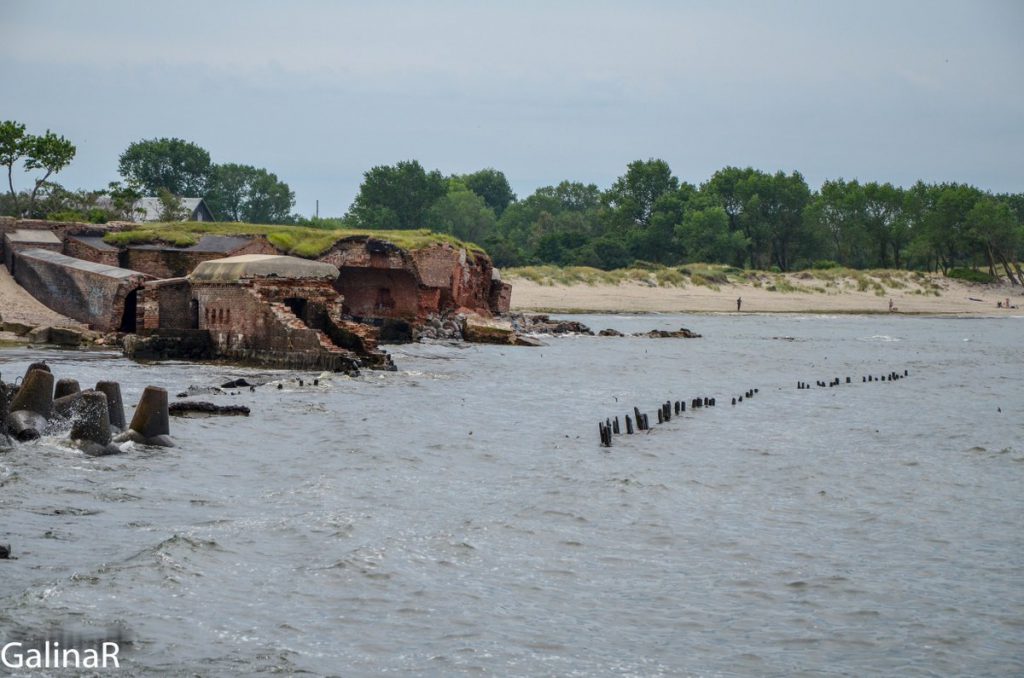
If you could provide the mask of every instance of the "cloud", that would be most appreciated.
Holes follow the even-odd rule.
[[[1024,113],[1024,44],[1014,32],[1024,13],[1015,3],[825,3],[523,2],[512,4],[453,2],[179,2],[168,8],[140,3],[25,2],[8,2],[0,34],[0,86],[6,94],[5,115],[58,130],[80,141],[80,154],[62,181],[96,187],[115,177],[116,157],[132,140],[177,135],[209,148],[214,159],[265,166],[293,185],[304,212],[321,198],[321,213],[343,213],[369,166],[410,158],[451,173],[490,165],[506,171],[521,196],[541,185],[572,178],[608,185],[633,158],[665,157],[683,177],[696,182],[727,163],[802,170],[812,183],[838,175],[908,182],[942,175],[1006,191],[1024,181],[1019,160],[1024,134],[1017,123]]]

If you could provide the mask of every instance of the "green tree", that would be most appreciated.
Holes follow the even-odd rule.
[[[285,182],[279,180],[275,174],[259,169],[250,184],[245,211],[245,220],[251,223],[265,223],[269,224],[284,223],[290,221],[290,214],[295,201],[293,192]]]
[[[42,135],[37,136],[25,133],[25,125],[12,121],[3,121],[0,125],[0,163],[7,167],[11,207],[11,212],[17,215],[34,213],[37,199],[42,191],[46,192],[50,177],[65,168],[73,160],[77,149],[69,140],[48,130]],[[24,171],[42,170],[42,174],[34,179],[32,188],[28,195],[27,206],[22,210],[19,197],[14,187],[13,176],[14,167],[19,162],[23,162]]]
[[[21,214],[18,210],[18,200],[13,181],[13,168],[24,156],[26,152],[25,143],[25,125],[14,121],[7,120],[0,123],[0,163],[7,168],[9,188],[14,214]]]
[[[431,230],[449,233],[462,240],[477,243],[483,242],[485,238],[495,233],[495,214],[482,197],[468,189],[464,188],[451,191],[433,204],[427,213],[427,222]]]
[[[944,273],[954,266],[972,263],[972,237],[969,231],[968,214],[983,194],[976,188],[962,184],[943,184],[932,187],[928,192],[924,212],[924,232]]]
[[[139,187],[145,195],[156,196],[164,189],[175,195],[186,197],[204,197],[210,177],[211,165],[209,153],[198,145],[176,138],[162,138],[133,142],[119,157],[119,172],[126,181]]]
[[[439,171],[426,172],[417,160],[399,162],[393,166],[376,166],[364,174],[364,180],[347,216],[357,225],[364,228],[407,229],[418,229],[427,227],[427,212],[436,201],[447,193],[448,184]]]
[[[989,272],[994,278],[998,278],[997,265],[1001,263],[1007,277],[1013,284],[1024,284],[1024,280],[1019,280],[1011,268],[1011,261],[1016,266],[1018,275],[1020,271],[1016,256],[1020,245],[1021,230],[1020,225],[1008,204],[990,196],[986,196],[979,199],[966,215],[966,220],[969,225],[969,234],[983,251],[987,260]]]
[[[43,175],[35,179],[33,188],[30,194],[27,212],[31,213],[34,208],[38,192],[47,182],[50,176],[60,171],[70,163],[76,154],[76,147],[64,137],[47,130],[43,136],[27,136],[23,141],[25,148],[25,159],[24,163],[26,171],[43,170]]]
[[[783,270],[788,270],[796,259],[813,257],[815,253],[813,233],[806,230],[804,210],[810,199],[810,190],[799,171],[787,175],[780,171],[773,175],[751,168],[741,169],[730,167],[719,171],[700,189],[706,196],[716,199],[728,216],[731,230],[742,230],[748,244],[748,257],[751,268],[764,268],[773,263]]]
[[[105,193],[109,196],[112,209],[116,218],[131,221],[135,221],[138,215],[135,205],[143,197],[141,191],[136,187],[130,184],[123,184],[119,182],[110,182]]]
[[[702,209],[691,209],[687,211],[682,221],[675,229],[677,238],[684,252],[687,261],[692,262],[725,263],[734,264],[743,260],[746,251],[747,243],[741,231],[730,231],[727,213],[724,208],[716,205]]]
[[[189,218],[189,211],[182,206],[180,198],[166,189],[159,189],[158,197],[160,204],[159,220],[163,222],[171,222],[184,221]]]
[[[605,195],[605,201],[616,224],[620,226],[630,226],[647,227],[653,214],[656,201],[664,194],[676,190],[679,186],[679,180],[671,174],[671,170],[667,162],[657,159],[651,159],[646,161],[638,160],[628,164],[626,174],[618,178]]]
[[[468,189],[480,196],[493,211],[496,217],[500,217],[504,211],[516,198],[506,177],[501,171],[491,168],[487,168],[473,173],[460,176]]]
[[[878,257],[876,262],[877,266],[884,268],[889,267],[889,252],[892,251],[895,265],[899,267],[901,247],[905,244],[908,235],[902,213],[904,198],[903,192],[889,183],[881,184],[873,181],[863,185],[865,228],[874,245]]]
[[[861,185],[855,180],[849,182],[841,179],[826,180],[806,208],[804,214],[808,229],[816,231],[827,244],[825,257],[850,267],[862,267],[867,265],[866,255],[869,249],[869,239],[865,227],[865,198]]]
[[[246,165],[227,163],[213,166],[206,198],[207,204],[218,219],[271,224],[288,222],[294,203],[294,194],[286,183],[279,180],[276,175],[265,170]]]

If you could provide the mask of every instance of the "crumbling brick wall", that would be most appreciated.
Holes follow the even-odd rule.
[[[398,318],[421,321],[432,315],[461,309],[487,316],[504,308],[501,286],[495,290],[492,281],[493,267],[487,255],[442,243],[412,251],[403,250],[390,243],[363,236],[341,240],[319,259],[339,267],[340,274],[335,286],[345,297],[346,311],[357,317],[374,318]]]
[[[219,355],[229,358],[280,364],[315,365],[325,349],[318,332],[293,315],[284,302],[289,294],[297,297],[309,291],[310,285],[279,286],[277,290],[257,288],[252,281],[225,283],[202,283],[193,285],[193,295],[198,303],[198,327],[208,330]],[[333,303],[338,296],[329,283],[321,283],[319,298],[316,292],[309,295],[311,303],[329,298]],[[261,292],[272,292],[267,298],[261,297]]]
[[[171,278],[147,283],[139,292],[137,323],[137,333],[147,334],[159,329],[196,329],[198,326],[192,294],[191,286],[187,278]]]

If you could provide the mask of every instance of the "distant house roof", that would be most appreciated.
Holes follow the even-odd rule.
[[[282,255],[242,255],[206,261],[199,264],[188,277],[192,282],[230,282],[246,279],[268,277],[274,277],[286,279],[325,279],[332,280],[338,277],[339,269],[331,264]]]
[[[164,208],[159,198],[155,197],[145,197],[136,201],[132,207],[133,212],[131,216],[132,220],[139,222],[155,222],[164,221],[161,218]],[[188,197],[179,197],[181,210],[188,213],[186,220],[191,221],[215,221],[212,213],[202,198]],[[97,205],[110,210],[113,206],[112,200],[106,195],[97,200]]]

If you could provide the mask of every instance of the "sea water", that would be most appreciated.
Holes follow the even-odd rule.
[[[241,377],[271,384],[202,399],[251,407],[249,418],[172,419],[173,449],[128,446],[118,457],[89,458],[62,442],[60,433],[0,453],[0,542],[11,543],[13,559],[0,562],[0,638],[40,639],[58,633],[128,638],[120,655],[122,675],[552,675],[1020,675],[1024,670],[1024,422],[1022,319],[961,319],[873,316],[577,316],[596,330],[693,329],[702,339],[564,337],[537,348],[444,344],[390,346],[399,371],[312,379],[318,375],[179,363],[141,365],[105,351],[0,350],[0,375],[10,381],[35,360],[46,359],[58,378],[120,380],[129,412],[146,384],[177,392]],[[649,414],[653,429],[599,446],[598,421],[632,413],[634,406]],[[655,407],[666,401],[686,401],[687,413],[656,426]],[[907,370],[906,380],[864,383],[862,378]],[[835,380],[841,385],[797,390],[797,383]],[[718,406],[691,410],[695,397],[715,397]],[[730,401],[756,387],[756,397]]]

